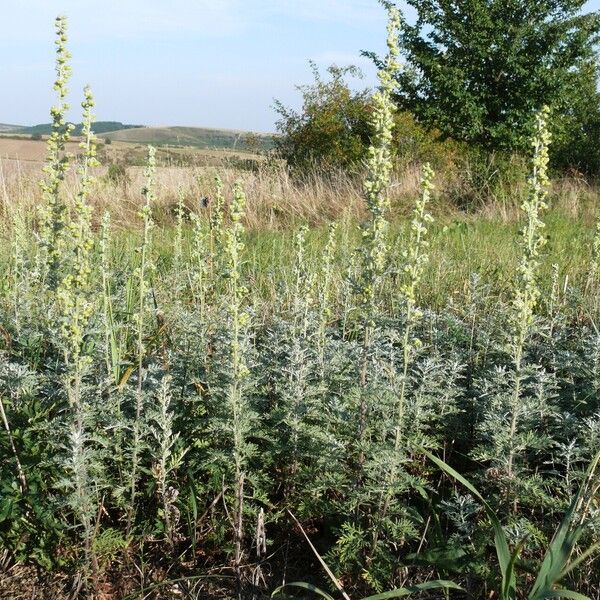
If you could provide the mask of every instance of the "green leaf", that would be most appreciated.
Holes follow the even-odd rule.
[[[464,560],[467,556],[467,552],[462,548],[455,546],[444,546],[440,547],[435,547],[416,553],[412,553],[406,556],[406,560],[411,562],[411,564],[432,566],[437,569],[441,569],[447,571],[459,571]]]
[[[517,545],[512,554],[509,564],[507,568],[507,576],[505,579],[505,584],[516,578],[515,568],[516,562],[524,546],[527,539],[526,535]],[[502,595],[503,593],[503,597],[508,597],[510,590],[503,588]]]
[[[596,553],[600,550],[600,543],[597,543],[592,546],[586,550],[579,556],[574,560],[569,563],[562,572],[560,576],[561,580],[570,572],[591,556]]]
[[[272,593],[271,598],[275,597],[279,594],[285,589],[289,587],[294,587],[303,589],[308,590],[327,600],[334,600],[330,595],[311,584],[303,582],[292,582],[276,588]]]
[[[600,461],[600,451],[589,465],[586,474],[586,478],[580,487],[556,532],[547,551],[529,596],[529,600],[539,600],[550,597],[558,597],[547,595],[554,593],[553,587],[560,581],[564,574],[569,572],[571,568],[568,563],[573,550],[585,528],[581,525],[574,527],[575,520],[579,517],[578,510],[591,480]],[[575,562],[574,566],[579,563]]]
[[[442,580],[435,580],[411,586],[397,589],[363,598],[362,600],[385,600],[391,598],[395,598],[407,596],[411,594],[433,589],[454,589],[464,591],[462,588],[453,582]]]
[[[493,526],[496,551],[502,575],[503,600],[511,600],[516,597],[516,580],[514,569],[510,569],[511,555],[506,537],[501,524],[496,514],[492,508],[485,500],[478,490],[466,479],[446,463],[423,448],[418,449],[440,468],[450,476],[467,488],[482,504],[485,511]]]
[[[542,596],[539,598],[562,598],[576,600],[591,600],[589,597],[580,593],[569,590],[563,589],[557,589],[548,591]]]

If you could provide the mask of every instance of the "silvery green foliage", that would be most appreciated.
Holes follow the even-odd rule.
[[[511,400],[516,382],[514,372],[509,369],[498,367],[494,368],[487,378],[480,382],[478,400],[483,407],[479,429],[483,443],[475,455],[476,459],[487,461],[504,476],[509,477],[509,456],[520,456],[515,462],[515,479],[519,480],[526,476],[530,463],[535,464],[535,456],[549,448],[553,443],[547,432],[552,429],[552,422],[556,414],[557,383],[554,377],[539,367],[528,366],[522,376],[521,400],[517,408],[518,428],[512,433],[510,429],[512,414]]]
[[[205,552],[235,554],[231,532],[236,452],[244,464],[243,546],[246,557],[255,557],[254,536],[262,507],[269,546],[276,550],[288,536],[285,508],[307,523],[333,523],[327,556],[340,574],[374,591],[399,583],[404,559],[417,549],[423,533],[434,544],[422,498],[434,496],[439,484],[419,460],[416,445],[429,447],[460,462],[456,447],[474,457],[479,485],[500,509],[512,513],[514,504],[505,501],[508,490],[518,507],[506,520],[512,540],[527,533],[540,549],[548,532],[532,508],[549,520],[557,518],[581,480],[583,470],[599,443],[597,335],[593,328],[573,327],[572,320],[554,318],[550,344],[550,319],[538,314],[524,358],[516,432],[511,438],[509,409],[516,378],[502,327],[512,308],[476,275],[467,286],[469,303],[422,311],[412,329],[408,370],[404,377],[403,344],[407,313],[398,297],[392,310],[376,314],[368,359],[368,376],[364,386],[359,385],[363,345],[344,319],[344,306],[334,307],[323,332],[318,287],[311,283],[320,268],[305,257],[305,268],[288,264],[285,281],[277,283],[285,300],[268,310],[246,298],[239,304],[243,317],[236,341],[246,369],[236,388],[235,400],[244,418],[232,421],[232,312],[222,293],[229,280],[225,276],[200,312],[188,275],[195,267],[182,256],[183,274],[157,269],[144,327],[141,411],[138,423],[136,500],[139,506],[131,530],[135,540],[153,539],[187,553],[192,533]],[[87,340],[92,363],[87,369],[83,388],[85,428],[73,431],[60,381],[64,371],[54,345],[43,348],[30,341],[44,339],[45,325],[21,318],[17,326],[9,294],[2,301],[2,320],[16,341],[4,354],[0,383],[6,413],[15,430],[15,445],[30,481],[40,483],[36,497],[19,492],[18,476],[5,432],[0,436],[8,480],[2,482],[14,491],[13,526],[0,529],[3,541],[16,549],[24,532],[18,514],[29,514],[33,505],[43,508],[26,525],[48,544],[67,538],[84,557],[83,531],[69,526],[98,514],[93,507],[102,502],[114,522],[124,521],[130,509],[130,470],[138,394],[136,325],[131,312],[139,292],[129,266],[111,264],[112,328],[122,347],[117,371],[106,368],[104,310],[91,317]],[[459,545],[476,567],[467,578],[472,582],[485,573],[484,518],[471,502],[444,486],[438,510],[445,524],[448,543]],[[364,399],[369,409],[363,445],[356,446],[357,414]],[[403,382],[405,399],[400,450],[395,451],[399,389]],[[361,484],[356,486],[356,449],[364,452]],[[512,451],[514,478],[505,476]],[[101,520],[98,538],[113,526]],[[204,520],[192,520],[192,503]],[[172,280],[186,278],[175,294]],[[95,283],[102,290],[99,259]],[[90,490],[78,504],[76,490]],[[344,265],[336,264],[339,283]],[[368,582],[360,574],[368,567]]]
[[[210,476],[217,486],[221,486],[222,476],[233,468],[232,455],[238,452],[243,460],[256,456],[256,444],[249,438],[257,431],[259,416],[254,408],[255,385],[253,377],[248,376],[237,382],[236,389],[232,390],[235,379],[229,364],[232,333],[228,326],[228,316],[222,315],[219,326],[211,337],[210,344],[212,348],[211,365],[210,371],[206,375],[207,394],[204,401],[210,417],[206,434],[211,450],[206,467],[214,474]],[[253,346],[249,331],[246,327],[237,340],[240,353],[244,355],[246,364],[253,366]],[[231,406],[231,402],[238,402],[244,409],[239,421],[233,422]],[[239,444],[236,450],[235,444]]]
[[[172,396],[171,379],[168,375],[163,375],[159,384],[154,404],[149,411],[149,418],[148,429],[150,453],[153,458],[152,463],[152,473],[157,485],[157,494],[162,505],[160,516],[164,524],[165,536],[169,544],[173,545],[179,518],[178,510],[175,504],[179,492],[177,488],[176,477],[177,469],[181,467],[186,450],[181,444],[179,432],[175,431],[175,416]]]
[[[61,423],[57,419],[53,423],[53,428],[57,433],[62,431],[61,438],[65,439],[65,443],[58,449],[57,456],[61,461],[62,476],[56,484],[62,498],[75,516],[79,525],[86,552],[90,552],[94,534],[94,524],[102,496],[106,488],[106,479],[104,471],[105,455],[105,440],[103,435],[96,430],[98,423],[98,405],[93,402],[94,390],[84,390],[83,395],[87,400],[81,405],[77,421],[69,423]],[[93,398],[87,397],[89,393]]]
[[[518,271],[512,284],[492,285],[487,274],[474,274],[445,305],[426,308],[421,298],[428,251],[429,202],[433,199],[433,173],[425,167],[411,222],[397,249],[389,244],[386,219],[393,81],[383,72],[374,114],[380,136],[369,154],[369,176],[364,190],[370,218],[359,252],[351,252],[348,224],[338,236],[332,226],[324,244],[310,246],[320,233],[303,228],[282,234],[294,249],[292,261],[275,254],[269,267],[274,297],[264,298],[254,284],[244,228],[245,195],[239,185],[230,193],[217,178],[214,207],[184,223],[180,195],[172,260],[159,254],[153,210],[155,155],[150,151],[139,236],[132,243],[112,231],[106,214],[97,239],[90,226],[85,175],[74,230],[82,234],[71,247],[63,229],[70,222],[54,191],[68,161],[60,157],[70,129],[61,124],[66,80],[63,20],[59,22],[59,98],[46,191],[49,208],[41,246],[28,247],[31,222],[15,217],[5,282],[0,295],[0,540],[13,558],[52,567],[59,558],[71,570],[100,581],[132,562],[146,592],[158,573],[186,576],[234,568],[239,596],[256,594],[272,564],[274,574],[305,560],[304,543],[286,511],[291,509],[351,592],[377,592],[447,570],[476,597],[486,597],[496,583],[487,519],[478,502],[430,469],[419,449],[428,448],[474,479],[502,520],[513,547],[527,536],[532,542],[523,560],[535,563],[584,476],[586,466],[600,448],[600,335],[583,310],[582,292],[566,283],[563,267],[553,268],[547,284],[540,279],[547,137],[540,119]],[[595,598],[600,585],[586,560],[578,569],[579,585]],[[599,507],[590,499],[585,539],[594,544],[600,532]],[[595,246],[589,271],[597,278]],[[52,294],[63,285],[60,303]],[[397,55],[390,47],[389,67]]]
[[[456,492],[447,500],[440,501],[440,508],[444,514],[453,524],[455,531],[452,535],[454,541],[461,544],[470,543],[477,525],[476,520],[477,515],[482,511],[481,507],[471,495],[467,494],[463,495]]]

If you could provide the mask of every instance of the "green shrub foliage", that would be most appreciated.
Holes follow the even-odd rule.
[[[414,114],[418,122],[440,131],[445,136],[492,150],[524,151],[527,147],[533,113],[548,104],[556,113],[552,126],[559,134],[554,155],[557,164],[592,170],[597,167],[596,155],[585,158],[582,148],[593,149],[588,140],[597,128],[600,107],[596,87],[598,74],[595,47],[600,29],[600,18],[597,12],[584,12],[585,0],[565,0],[546,2],[515,0],[508,1],[466,0],[451,3],[443,0],[409,0],[407,4],[417,12],[415,25],[403,21],[399,36],[399,44],[408,66],[397,74],[397,101],[400,107]]]

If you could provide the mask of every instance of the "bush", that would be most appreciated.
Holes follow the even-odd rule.
[[[285,107],[278,101],[275,107],[280,116],[277,127],[281,135],[275,142],[279,153],[295,171],[305,171],[316,167],[326,171],[336,169],[355,169],[361,166],[367,153],[373,132],[371,124],[372,97],[371,90],[353,91],[347,81],[348,77],[362,77],[360,70],[353,66],[341,68],[334,65],[327,69],[330,79],[324,81],[315,65],[311,63],[315,81],[311,85],[297,86],[303,97],[303,104],[300,112]],[[442,141],[437,131],[429,131],[419,124],[409,112],[396,112],[392,150],[400,167],[430,161],[435,168],[443,168],[454,161],[457,146],[452,140]]]
[[[130,182],[130,178],[126,168],[123,164],[119,163],[112,163],[108,166],[107,177],[106,175],[107,180],[115,185],[128,185]]]
[[[324,80],[315,64],[310,62],[314,78],[314,84],[297,86],[303,97],[303,104],[300,112],[285,107],[277,100],[274,107],[280,117],[276,125],[281,136],[276,140],[276,147],[282,157],[295,169],[305,170],[316,165],[323,169],[349,168],[360,162],[368,145],[371,132],[369,121],[371,95],[368,90],[352,91],[346,79],[349,77],[362,78],[362,72],[355,66],[341,67],[331,66],[326,70],[331,79]]]

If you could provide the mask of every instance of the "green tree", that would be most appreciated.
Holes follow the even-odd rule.
[[[600,29],[599,13],[582,13],[585,0],[405,0],[417,13],[416,24],[410,25],[404,20],[399,36],[400,47],[406,59],[406,66],[395,75],[398,83],[397,100],[401,108],[411,111],[419,121],[428,127],[437,127],[444,136],[476,144],[489,149],[523,150],[527,145],[533,113],[545,105],[551,106],[556,114],[569,113],[586,103],[582,95],[596,85],[595,45]],[[594,102],[594,111],[598,114],[598,97],[596,93],[587,101],[585,113],[574,118],[570,113],[563,127],[566,142],[570,142],[584,121],[590,121],[590,102]],[[568,134],[568,122],[576,125]]]
[[[286,107],[279,101],[275,101],[275,110],[280,115],[276,125],[280,135],[276,141],[276,147],[282,157],[294,168],[302,169],[315,165],[324,168],[346,168],[359,162],[364,156],[369,143],[371,132],[369,117],[371,110],[371,94],[369,90],[353,91],[347,81],[348,77],[363,78],[360,70],[354,66],[340,67],[333,65],[326,70],[330,78],[324,79],[315,64],[310,62],[315,82],[307,85],[296,86],[302,95],[302,107],[299,112]]]
[[[572,79],[568,97],[570,101],[563,106],[552,123],[553,143],[551,150],[552,163],[555,167],[566,169],[575,169],[584,173],[598,176],[600,172],[600,147],[598,143],[600,136],[600,95],[597,84],[597,65],[591,62],[582,67],[577,76]]]

